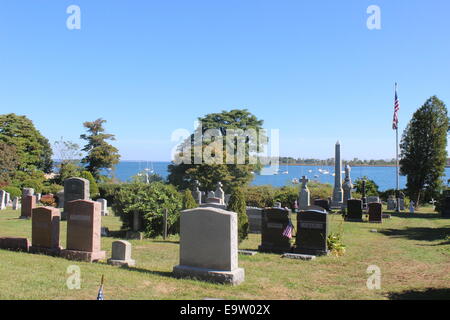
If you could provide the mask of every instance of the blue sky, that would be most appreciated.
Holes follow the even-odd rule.
[[[395,135],[392,129],[393,97],[394,81],[399,82],[400,114],[400,133],[404,129],[413,112],[431,96],[436,95],[450,106],[450,18],[450,2],[446,0],[404,0],[288,1],[260,0],[174,1],[0,0],[0,113],[26,114],[52,143],[61,137],[77,142],[83,130],[82,123],[101,117],[107,120],[107,131],[116,135],[116,144],[124,160],[169,160],[172,147],[171,133],[178,128],[192,129],[194,120],[204,114],[245,107],[264,121],[267,129],[280,129],[280,153],[287,156],[324,158],[333,157],[334,143],[340,139],[343,158],[391,158],[395,156]],[[81,30],[68,30],[66,8],[73,3],[81,8]],[[378,5],[381,9],[381,30],[369,30],[366,26],[368,5]]]

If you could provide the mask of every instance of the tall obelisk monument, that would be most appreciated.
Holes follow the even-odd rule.
[[[331,206],[335,208],[340,208],[343,202],[342,175],[341,177],[342,169],[342,163],[340,153],[340,144],[338,140],[335,146],[335,181],[332,200]]]

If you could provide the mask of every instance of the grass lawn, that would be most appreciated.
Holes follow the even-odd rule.
[[[207,298],[240,299],[388,299],[441,298],[450,299],[450,219],[442,219],[429,208],[424,208],[412,217],[407,213],[396,216],[379,224],[344,222],[341,216],[333,215],[331,231],[343,231],[344,242],[347,247],[346,254],[341,257],[328,256],[309,261],[282,259],[280,255],[259,253],[254,256],[239,256],[239,265],[245,269],[246,276],[244,284],[234,287],[172,277],[172,269],[179,261],[178,237],[174,236],[167,240],[157,239],[139,241],[130,240],[133,246],[132,256],[136,261],[136,267],[128,269],[110,266],[104,262],[92,264],[65,260],[61,258],[0,250],[0,299],[95,299],[101,276],[105,276],[104,299],[202,299]],[[18,220],[19,211],[5,210],[0,212],[0,236],[31,237],[31,220]],[[369,290],[365,284],[369,276],[366,271],[369,265],[377,265],[381,270],[381,290]],[[81,289],[68,289],[66,283],[69,276],[67,269],[72,264],[81,268]],[[243,249],[257,250],[261,236],[253,234],[239,246]],[[116,216],[103,217],[103,225],[112,231],[120,229],[120,221]],[[111,255],[111,244],[117,238],[103,237],[102,249],[107,251],[107,258]],[[66,222],[61,222],[61,244],[65,246]]]

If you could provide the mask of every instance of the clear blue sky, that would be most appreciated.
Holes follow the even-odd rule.
[[[149,1],[57,0],[0,0],[0,113],[12,112],[27,115],[51,142],[61,138],[79,142],[83,122],[101,117],[107,120],[107,130],[117,136],[116,144],[124,160],[169,160],[173,143],[169,142],[172,131],[179,128],[192,129],[194,119],[204,114],[237,108],[247,108],[264,121],[267,129],[280,129],[281,155],[322,158],[333,157],[335,141],[341,140],[343,158],[391,158],[395,156],[395,135],[391,128],[393,108],[393,84],[399,82],[400,114],[400,133],[404,129],[412,114],[429,97],[435,94],[450,106],[450,2],[446,0],[370,0],[320,1],[286,0]],[[81,7],[81,30],[67,30],[66,25],[66,9],[71,3]],[[367,7],[373,3],[381,8],[381,30],[367,30]]]

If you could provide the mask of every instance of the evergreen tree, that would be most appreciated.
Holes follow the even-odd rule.
[[[238,234],[239,242],[241,242],[248,237],[248,218],[246,212],[246,203],[244,194],[241,188],[234,188],[231,194],[228,205],[227,210],[237,213],[238,217]]]
[[[407,189],[409,197],[418,206],[420,202],[426,201],[424,195],[436,197],[442,185],[441,177],[444,175],[447,155],[446,149],[447,143],[447,133],[449,129],[449,121],[445,104],[434,95],[426,101],[424,105],[417,110],[414,114],[403,134],[401,144],[401,158],[400,163],[402,175],[407,175]]]
[[[88,142],[82,150],[88,154],[81,161],[81,163],[86,165],[86,169],[93,175],[96,180],[99,180],[101,169],[112,168],[119,162],[120,156],[117,149],[106,141],[110,140],[115,141],[115,135],[105,133],[105,130],[102,125],[107,121],[102,119],[98,119],[92,122],[86,122],[83,124],[89,134],[84,134],[79,137]]]
[[[182,189],[189,188],[195,180],[199,181],[204,191],[213,190],[219,181],[223,182],[227,187],[226,192],[229,192],[232,188],[247,185],[253,178],[252,172],[259,171],[262,165],[251,163],[250,158],[250,154],[255,151],[263,151],[264,143],[251,136],[242,134],[230,133],[233,130],[242,130],[243,134],[247,130],[255,130],[258,134],[262,128],[263,121],[258,119],[253,114],[245,110],[232,110],[209,114],[198,119],[200,124],[195,133],[185,140],[179,147],[176,157],[191,160],[180,164],[173,163],[169,165],[169,172],[168,181]],[[202,159],[202,154],[206,148],[214,149],[214,155],[223,159],[218,163],[206,163],[204,160],[197,164],[196,158]],[[208,138],[207,130],[215,130],[222,139],[222,145],[218,144],[216,140]],[[245,146],[245,151],[238,154],[238,141]],[[195,146],[199,149],[191,148],[191,154],[184,155],[182,151],[188,150],[188,146]],[[237,160],[239,155],[244,159],[243,163]],[[201,141],[198,141],[195,137],[201,137]],[[233,153],[229,152],[234,149]]]
[[[192,195],[191,191],[188,189],[187,189],[183,192],[182,205],[183,210],[196,208],[198,206],[195,200]]]
[[[19,116],[15,114],[5,114],[0,116],[0,141],[10,146],[14,146],[16,150],[19,161],[18,170],[28,174],[36,170],[42,171],[46,173],[50,173],[52,169],[52,150],[48,141],[35,127],[32,121],[25,116]]]
[[[6,143],[0,142],[0,186],[7,185],[11,182],[14,177],[19,164],[19,157],[14,146],[7,145]]]

